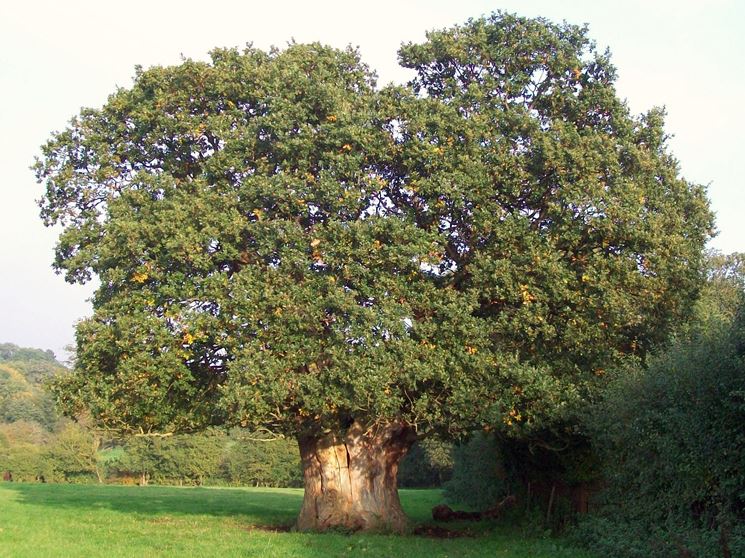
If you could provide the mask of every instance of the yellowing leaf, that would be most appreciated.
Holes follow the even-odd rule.
[[[523,302],[523,303],[527,304],[532,302],[536,300],[536,297],[529,292],[528,287],[527,285],[520,285],[521,294]]]

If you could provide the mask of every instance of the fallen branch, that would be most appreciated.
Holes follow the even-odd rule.
[[[443,504],[438,505],[432,508],[432,514],[433,520],[437,521],[446,522],[456,520],[465,520],[478,521],[482,519],[495,519],[501,516],[504,510],[516,502],[516,497],[513,495],[509,495],[495,506],[484,511],[469,512],[454,510],[447,505]]]

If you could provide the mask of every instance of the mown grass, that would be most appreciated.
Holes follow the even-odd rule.
[[[266,530],[270,527],[291,525],[302,502],[302,491],[294,489],[140,487],[5,483],[0,486],[0,556],[18,558],[31,557],[183,557],[298,557],[321,558],[344,556],[397,557],[418,558],[495,556],[509,558],[590,558],[589,553],[566,546],[559,540],[525,535],[518,530],[491,523],[451,525],[447,528],[468,529],[472,536],[449,539],[440,539],[411,535],[405,536],[331,533],[315,534]],[[402,505],[415,523],[429,523],[430,508],[441,500],[438,490],[401,490]]]

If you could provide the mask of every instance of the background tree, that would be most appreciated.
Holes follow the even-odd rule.
[[[208,478],[217,476],[222,459],[226,436],[216,431],[197,434],[162,437],[130,437],[125,440],[122,446],[123,451],[115,456],[109,464],[110,469],[122,476],[135,475],[138,479],[140,485],[146,485],[151,481],[161,484],[176,484],[203,485]]]
[[[564,433],[574,405],[588,396],[593,379],[607,363],[644,352],[689,310],[701,278],[701,251],[712,224],[703,190],[678,178],[675,161],[666,153],[660,110],[635,119],[615,96],[613,68],[577,27],[497,14],[428,36],[427,44],[404,46],[400,60],[418,72],[410,87],[376,89],[373,76],[354,51],[293,44],[283,51],[215,50],[209,63],[186,61],[175,67],[138,70],[132,89],[119,89],[100,110],[87,109],[45,145],[35,171],[48,188],[40,206],[46,223],[63,225],[54,264],[72,282],[99,276],[93,316],[78,326],[76,372],[57,385],[57,396],[71,414],[86,408],[104,427],[145,433],[191,431],[222,423],[297,436],[304,470],[305,496],[298,527],[405,528],[396,488],[397,463],[419,435],[459,433],[486,424],[538,440]]]
[[[59,365],[54,354],[51,350],[44,350],[24,347],[20,347],[12,343],[0,343],[0,361],[40,362],[50,363]]]
[[[735,319],[742,305],[745,288],[745,253],[738,253],[724,254],[717,251],[708,251],[706,255],[707,280],[698,299],[694,308],[694,318],[689,324],[685,324],[677,333],[679,337],[689,337],[699,335],[713,328],[729,327]]]
[[[148,484],[150,480],[158,469],[159,463],[159,452],[157,451],[159,439],[150,437],[129,437],[123,445],[123,451],[110,460],[108,465],[110,470],[120,476],[126,476],[133,475],[137,477],[139,486],[144,486]]]
[[[0,349],[0,422],[12,423],[18,421],[34,422],[51,431],[58,417],[55,413],[53,400],[43,386],[43,382],[66,370],[56,361],[51,353],[33,349],[22,348],[11,344],[1,344]]]
[[[217,474],[220,465],[225,443],[225,435],[217,431],[197,434],[171,437],[155,440],[159,464],[153,476],[154,481],[165,483],[184,483],[195,485],[203,485],[206,479]]]
[[[227,481],[233,484],[253,486],[288,487],[303,487],[302,468],[298,454],[296,441],[285,439],[263,439],[256,433],[249,433],[238,430],[231,433],[231,440],[228,446],[222,465],[223,471]]]
[[[429,437],[416,442],[411,448],[400,464],[398,480],[400,486],[407,487],[440,487],[452,476],[454,464],[453,455],[454,443],[433,437]]]
[[[56,434],[44,449],[44,457],[54,471],[54,479],[71,482],[85,482],[94,477],[99,483],[103,482],[103,473],[98,452],[101,442],[101,438],[79,424],[68,422]]]
[[[481,432],[475,432],[467,440],[463,440],[453,451],[454,462],[452,479],[446,483],[444,493],[448,501],[467,505],[476,510],[486,510],[491,508],[509,492],[507,473],[504,466],[504,460],[500,446],[495,437]]]
[[[32,482],[41,474],[48,478],[52,479],[52,469],[44,459],[43,447],[51,437],[50,433],[37,423],[24,421],[18,421],[10,423],[0,423],[0,471],[11,471],[15,481]]]

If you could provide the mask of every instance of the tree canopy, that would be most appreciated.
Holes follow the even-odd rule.
[[[0,343],[0,362],[5,361],[18,361],[29,362],[36,361],[47,362],[59,365],[52,350],[44,350],[31,348],[21,347],[12,343]]]
[[[54,266],[74,283],[99,276],[93,316],[78,324],[76,371],[57,386],[57,395],[71,413],[84,407],[105,427],[146,432],[191,431],[217,424],[240,425],[292,434],[340,431],[356,421],[367,426],[396,420],[422,433],[434,430],[454,433],[485,424],[524,434],[545,427],[585,396],[596,374],[629,355],[642,355],[690,310],[702,278],[702,248],[713,227],[704,189],[680,179],[677,161],[667,152],[661,109],[633,117],[614,89],[615,72],[607,53],[598,53],[584,28],[498,13],[428,35],[426,43],[402,46],[400,64],[417,72],[410,85],[379,87],[356,51],[303,43],[265,52],[256,48],[213,50],[209,63],[187,60],[178,66],[138,69],[132,87],[118,89],[101,109],[85,109],[45,145],[34,169],[47,190],[40,203],[45,223],[63,225]]]

